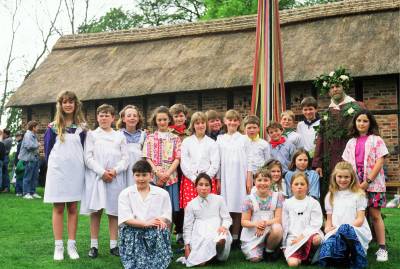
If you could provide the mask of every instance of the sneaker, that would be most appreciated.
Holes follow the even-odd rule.
[[[90,248],[88,255],[90,258],[94,259],[98,257],[98,249],[94,247]]]
[[[23,199],[35,199],[29,194],[25,194],[23,197]]]
[[[39,195],[40,194],[35,193],[31,196],[34,198],[40,199],[43,197]]]
[[[388,254],[387,250],[383,249],[384,248],[379,248],[377,252],[376,253],[376,257],[377,255],[376,261],[380,262],[384,262],[388,261]]]
[[[77,251],[76,245],[74,243],[73,245],[69,245],[67,248],[67,252],[69,256],[70,259],[74,260],[79,259],[79,255]]]
[[[117,247],[110,249],[110,253],[111,255],[119,257],[120,256],[119,252],[119,248]]]
[[[21,193],[17,193],[16,196],[17,197],[22,197],[23,195]]]
[[[55,246],[54,253],[54,260],[59,261],[64,259],[64,247],[62,246]]]

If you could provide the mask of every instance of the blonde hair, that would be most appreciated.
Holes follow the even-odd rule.
[[[333,202],[334,194],[339,191],[339,187],[337,183],[336,182],[336,177],[340,169],[341,170],[346,170],[350,173],[351,179],[351,181],[349,185],[349,189],[351,192],[360,194],[365,195],[364,191],[361,189],[357,181],[357,177],[354,170],[352,165],[348,162],[344,161],[340,161],[342,162],[337,163],[331,175],[328,195],[330,195],[329,198],[330,205],[333,206]]]
[[[298,178],[303,178],[305,181],[307,185],[308,190],[309,188],[309,180],[306,174],[302,172],[297,172],[292,175],[290,183],[290,187],[292,187],[294,181]]]
[[[233,119],[237,120],[241,123],[242,123],[242,120],[240,115],[238,111],[233,109],[231,109],[227,111],[224,116],[224,120],[227,119],[231,120]],[[240,124],[237,130],[237,131],[242,133],[243,128],[242,124]],[[224,124],[225,131],[227,132],[227,126]]]
[[[137,130],[141,128],[143,124],[144,119],[143,116],[137,107],[133,105],[126,105],[119,113],[119,118],[116,124],[116,128],[119,129],[126,128],[126,124],[123,120],[123,119],[125,116],[126,111],[129,109],[133,109],[137,112],[138,116],[138,122],[136,126],[136,128]]]
[[[191,119],[190,124],[188,129],[193,135],[195,132],[194,128],[194,124],[199,121],[204,121],[206,124],[206,128],[207,126],[207,117],[205,113],[203,112],[198,111],[192,114]]]
[[[272,172],[273,167],[277,166],[280,169],[281,175],[280,179],[276,183],[274,182],[278,187],[279,192],[280,191],[283,191],[282,183],[283,177],[283,172],[282,165],[279,160],[271,159],[262,166],[262,168],[265,168]],[[272,175],[271,173],[271,177],[272,179]]]
[[[56,112],[54,120],[56,127],[57,135],[58,135],[61,142],[64,142],[64,134],[66,125],[65,120],[65,114],[62,108],[62,102],[66,99],[74,102],[75,105],[73,115],[73,123],[79,125],[85,124],[86,122],[82,110],[82,104],[75,93],[71,91],[63,91],[61,92],[60,92],[57,98],[56,108]]]
[[[281,118],[283,118],[285,116],[290,117],[294,122],[295,120],[295,116],[294,112],[290,110],[287,110],[281,113]]]

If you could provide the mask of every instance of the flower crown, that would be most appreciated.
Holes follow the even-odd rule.
[[[341,85],[345,91],[349,89],[352,79],[346,69],[342,67],[340,67],[334,71],[332,71],[328,74],[323,74],[317,77],[315,81],[314,82],[315,87],[321,90],[321,95],[326,95],[329,91],[332,86],[337,85]]]

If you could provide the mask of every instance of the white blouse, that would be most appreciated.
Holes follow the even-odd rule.
[[[249,139],[250,143],[249,144],[249,162],[248,167],[249,165],[249,170],[254,174],[256,173],[258,169],[262,167],[270,158],[271,160],[270,148],[267,142],[263,139],[260,138],[255,141],[253,141]]]
[[[180,166],[184,175],[188,178],[193,182],[194,182],[198,174],[204,172],[212,178],[216,175],[219,169],[220,163],[220,159],[218,147],[215,141],[209,137],[205,135],[202,139],[198,139],[195,135],[193,135],[184,139],[181,146],[181,161]]]
[[[122,224],[126,221],[131,219],[135,219],[139,220],[146,221],[156,218],[163,218],[168,219],[171,223],[172,219],[172,208],[168,192],[163,189],[156,186],[150,185],[150,191],[147,195],[147,197],[143,200],[140,194],[137,189],[137,185],[136,184],[125,189],[120,193],[118,201],[118,225]]]

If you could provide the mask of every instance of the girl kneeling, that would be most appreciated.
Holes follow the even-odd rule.
[[[172,215],[172,211],[171,204],[168,192],[158,187],[149,184],[152,179],[152,169],[149,163],[143,160],[136,162],[132,169],[136,184],[123,190],[119,196],[118,205],[118,218],[120,241],[119,249],[122,263],[125,269],[130,269],[155,268],[162,269],[167,268],[172,258],[172,253],[170,239],[170,227]]]
[[[200,173],[195,180],[196,189],[198,196],[191,201],[187,206],[185,212],[183,234],[185,245],[185,250],[186,266],[189,267],[199,265],[203,265],[216,256],[217,260],[223,261],[227,260],[229,255],[232,241],[232,237],[229,231],[232,221],[224,201],[223,197],[211,193],[212,181],[210,177],[205,173]]]
[[[303,172],[298,172],[292,176],[290,184],[291,192],[293,195],[290,199],[286,200],[283,206],[283,215],[282,220],[284,233],[283,240],[283,244],[284,254],[289,266],[297,266],[304,262],[310,262],[314,252],[320,244],[323,237],[323,233],[320,229],[323,221],[322,211],[319,202],[306,194],[308,194],[309,184],[307,176]]]
[[[327,216],[327,220],[325,226],[325,241],[322,245],[320,253],[320,266],[343,266],[354,268],[367,268],[367,251],[369,242],[372,239],[371,232],[365,217],[365,212],[367,205],[367,200],[364,192],[360,187],[356,180],[356,176],[351,164],[347,162],[340,162],[336,165],[332,175],[328,193],[325,199],[325,205]]]
[[[282,204],[284,200],[283,195],[277,192],[273,192],[270,188],[272,183],[271,175],[269,170],[262,169],[255,174],[255,182],[256,192],[253,193],[247,196],[243,206],[241,223],[243,227],[241,235],[241,248],[247,259],[253,262],[258,262],[262,260],[264,255],[264,250],[268,256],[273,256],[275,250],[280,244],[282,237],[281,215],[282,209]]]

